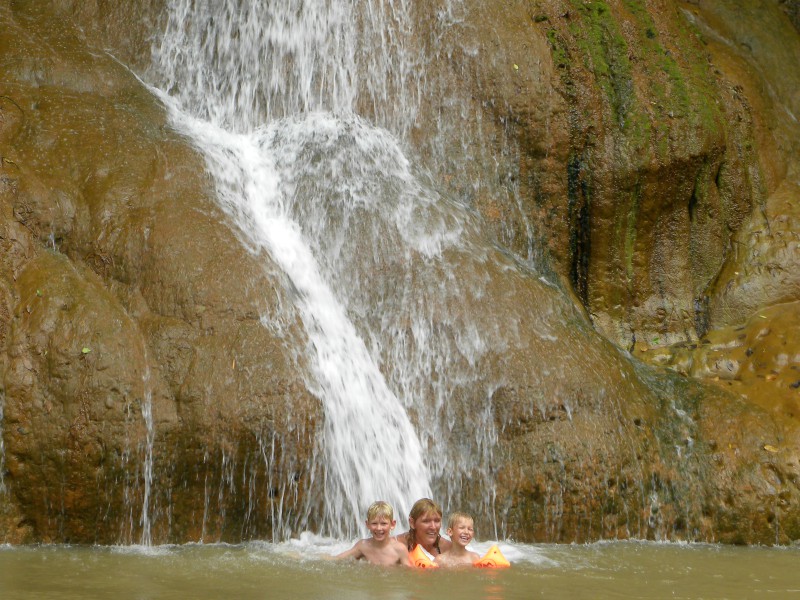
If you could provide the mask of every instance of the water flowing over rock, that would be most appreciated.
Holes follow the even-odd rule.
[[[452,0],[435,7],[409,2],[159,2],[0,2],[0,541],[144,543],[288,538],[308,529],[343,537],[356,536],[364,507],[379,497],[392,501],[402,519],[417,496],[430,493],[447,508],[474,512],[480,535],[536,541],[583,541],[604,538],[692,539],[742,543],[787,543],[800,538],[800,348],[798,344],[798,94],[800,35],[784,2],[758,3],[742,21],[737,3],[546,0],[500,3]]]

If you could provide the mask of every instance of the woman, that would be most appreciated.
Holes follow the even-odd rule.
[[[433,501],[427,498],[423,498],[414,503],[409,514],[409,531],[395,536],[399,541],[405,544],[410,553],[418,544],[429,554],[434,557],[448,550],[452,545],[450,541],[440,536],[440,532],[443,514],[441,508]]]

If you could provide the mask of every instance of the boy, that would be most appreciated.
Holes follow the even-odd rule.
[[[472,566],[474,562],[480,559],[480,555],[475,552],[469,551],[465,548],[472,540],[474,536],[473,518],[465,513],[457,512],[453,512],[450,516],[446,533],[450,538],[452,545],[449,550],[436,557],[435,561],[439,566],[444,567]]]
[[[393,565],[398,564],[411,567],[411,563],[407,548],[390,534],[397,524],[393,517],[393,509],[387,502],[379,501],[372,504],[367,511],[366,525],[373,537],[360,540],[350,549],[334,557],[336,559],[352,558],[359,559],[364,559],[369,563],[381,565]]]

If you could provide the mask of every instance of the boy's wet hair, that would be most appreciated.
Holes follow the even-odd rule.
[[[394,520],[393,513],[393,507],[384,501],[376,501],[367,509],[367,521],[370,521],[378,517],[385,517],[390,521]]]
[[[465,520],[474,521],[473,517],[467,513],[461,512],[452,512],[449,516],[447,529],[453,529],[459,520]]]

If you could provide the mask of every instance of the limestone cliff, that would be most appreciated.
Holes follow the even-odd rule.
[[[452,400],[455,414],[477,414],[488,405],[499,435],[490,468],[496,484],[496,516],[515,540],[578,541],[627,536],[783,544],[800,538],[800,354],[798,330],[798,140],[800,37],[788,2],[751,2],[744,20],[735,1],[543,0],[494,2],[467,0],[453,17],[417,5],[418,44],[430,52],[429,76],[440,92],[425,97],[409,141],[447,193],[478,212],[488,243],[487,295],[464,307],[520,329],[522,343],[505,354],[488,356],[476,369],[507,374],[489,399],[466,392]],[[317,456],[322,416],[319,401],[303,381],[304,359],[291,345],[306,338],[301,322],[282,313],[281,333],[262,326],[262,317],[292,304],[292,287],[268,256],[252,254],[240,243],[218,205],[201,156],[169,126],[164,109],[134,72],[146,77],[151,39],[162,25],[160,2],[42,2],[0,0],[0,404],[2,411],[0,541],[120,542],[259,539],[315,527],[319,512]],[[427,135],[456,112],[470,117],[453,136],[453,155]],[[481,511],[485,492],[464,483],[464,503]],[[560,280],[560,287],[540,280],[532,264]]]

